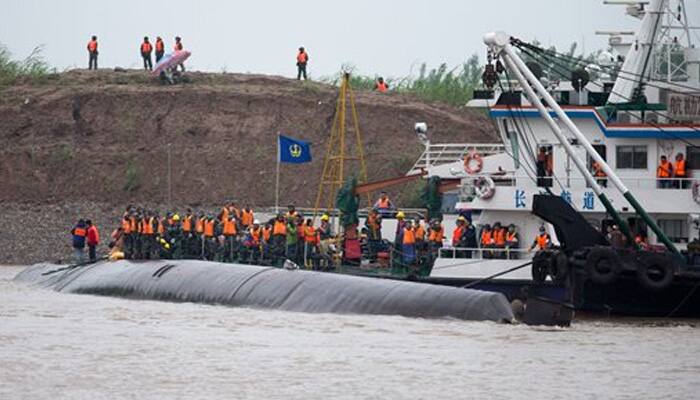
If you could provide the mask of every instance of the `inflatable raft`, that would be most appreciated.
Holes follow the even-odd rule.
[[[61,292],[180,302],[191,302],[314,313],[367,314],[431,318],[453,318],[465,320],[513,321],[513,314],[509,303],[503,294],[401,281],[369,278],[328,273],[190,260],[133,262],[123,260],[114,262],[104,261],[89,265],[52,272],[66,267],[53,264],[39,264],[29,267],[18,275],[15,280]]]

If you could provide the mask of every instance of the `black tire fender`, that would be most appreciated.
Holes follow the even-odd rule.
[[[564,282],[568,276],[569,272],[569,263],[568,256],[564,252],[558,251],[553,254],[550,259],[549,268],[549,274],[552,278],[553,281],[560,284]]]
[[[642,286],[651,290],[658,291],[666,289],[672,284],[675,273],[675,268],[671,259],[657,254],[652,254],[639,261],[637,269],[637,279]]]
[[[608,285],[614,282],[617,278],[621,269],[621,261],[619,256],[613,249],[605,247],[597,247],[591,249],[588,253],[586,260],[585,269],[589,278],[595,283],[603,285]]]
[[[549,272],[550,258],[551,255],[546,251],[538,251],[533,258],[531,269],[532,278],[535,283],[539,284],[544,283],[547,277]]]

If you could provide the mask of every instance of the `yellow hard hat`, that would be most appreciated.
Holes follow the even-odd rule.
[[[465,217],[463,216],[459,216],[458,219],[458,221],[462,221],[466,222],[467,221]]]
[[[323,221],[329,221],[329,216],[325,214],[321,217],[322,222]]]
[[[405,218],[405,215],[403,211],[399,211],[396,215],[397,220],[399,218]]]
[[[176,215],[173,215],[172,220],[174,221],[178,221],[180,220],[180,216],[178,214],[174,214]]]

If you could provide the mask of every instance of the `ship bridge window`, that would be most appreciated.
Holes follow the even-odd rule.
[[[659,227],[670,240],[675,243],[679,243],[683,242],[687,243],[689,238],[688,231],[687,222],[683,219],[661,219],[657,221]]]
[[[647,169],[647,146],[631,145],[618,145],[616,148],[616,169]]]

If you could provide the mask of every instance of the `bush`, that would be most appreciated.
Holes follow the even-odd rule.
[[[41,46],[34,48],[30,55],[21,61],[12,60],[11,54],[5,46],[0,45],[0,88],[6,86],[16,83],[20,79],[26,79],[33,83],[44,81],[50,73],[55,72],[45,61],[42,56],[43,47]]]

